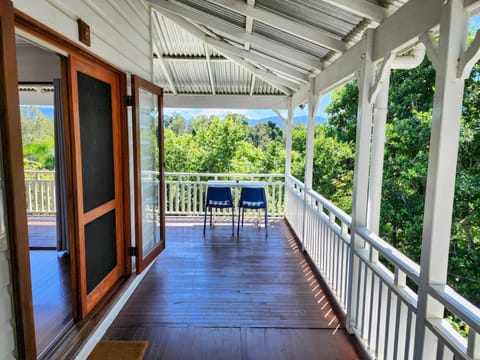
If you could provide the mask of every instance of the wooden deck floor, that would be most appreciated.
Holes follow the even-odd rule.
[[[265,229],[246,224],[239,237],[231,237],[231,228],[228,223],[207,230],[206,237],[202,235],[202,218],[168,218],[167,223],[167,246],[106,333],[103,339],[118,340],[148,340],[149,344],[145,359],[359,359],[354,340],[344,330],[331,307],[322,288],[315,278],[284,221],[279,219],[270,221],[269,238],[265,238]]]
[[[29,244],[30,250],[55,250],[57,245],[56,220],[56,216],[28,216],[28,222]]]

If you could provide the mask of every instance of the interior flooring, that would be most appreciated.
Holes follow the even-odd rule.
[[[42,353],[55,338],[67,327],[73,322],[72,312],[71,293],[70,260],[69,255],[65,253],[59,253],[55,250],[30,250],[30,260],[32,283],[32,287],[37,353]]]
[[[231,226],[226,219],[203,235],[203,218],[167,218],[166,248],[153,265],[104,336],[108,340],[147,340],[149,344],[145,359],[360,359],[355,339],[346,333],[341,321],[335,313],[324,290],[310,268],[291,231],[283,219],[271,219],[269,223],[269,236],[265,237],[265,229],[249,221],[240,232],[240,237],[231,235]]]

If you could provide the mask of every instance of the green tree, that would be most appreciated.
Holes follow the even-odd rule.
[[[313,188],[329,198],[335,200],[335,204],[347,212],[351,212],[351,201],[354,160],[352,148],[349,143],[328,135],[328,127],[325,125],[317,125],[315,130],[314,151],[314,169],[312,183]]]
[[[37,106],[25,106],[20,109],[21,118],[22,136],[25,169],[48,170],[53,170],[55,165],[54,156],[54,123],[52,119],[42,114]]]
[[[218,117],[211,117],[208,122],[208,126],[204,126],[204,122],[194,122],[192,125],[192,132],[199,147],[202,154],[199,164],[198,172],[230,172],[232,168],[232,161],[239,146],[246,136],[247,132],[247,127],[241,117],[230,114],[225,117],[223,121]]]
[[[178,137],[170,128],[165,129],[164,138],[165,160],[167,172],[198,172],[197,165],[201,156],[201,152],[200,148],[191,134],[184,134]]]
[[[180,136],[184,134],[186,129],[186,120],[182,117],[176,117],[178,118],[174,119],[169,123],[168,128],[169,129],[173,131],[177,136]]]

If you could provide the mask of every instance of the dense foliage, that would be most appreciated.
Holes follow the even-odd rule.
[[[418,263],[420,259],[423,218],[434,88],[435,71],[426,59],[417,69],[392,71],[386,134],[384,173],[383,179],[380,235]],[[480,110],[480,66],[476,65],[465,87],[459,150],[456,173],[456,186],[448,277],[448,283],[475,304],[480,305],[480,269],[478,265],[480,258]],[[351,145],[354,151],[358,91],[356,83],[352,82],[335,92],[327,111],[329,115],[329,132],[342,143]],[[347,197],[340,198],[327,187],[318,189],[326,196],[341,205]],[[343,205],[345,210],[349,210],[348,206]]]
[[[179,114],[175,113],[166,117],[164,121],[165,129],[165,149],[166,171],[179,172],[236,173],[283,173],[285,164],[285,148],[282,130],[273,122],[264,123],[253,126],[248,126],[248,119],[241,115],[232,113],[221,119],[217,116],[196,116],[187,126],[185,119]]]
[[[21,107],[22,144],[23,143],[24,166],[26,170],[54,170],[54,125],[53,120],[41,113],[38,107],[32,106]]]

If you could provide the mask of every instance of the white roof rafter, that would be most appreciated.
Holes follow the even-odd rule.
[[[212,71],[211,61],[210,57],[209,50],[206,44],[204,44],[205,53],[207,66],[210,84],[211,85],[212,95],[216,96],[215,80],[214,75]]]
[[[154,55],[154,63],[156,60],[159,64],[162,70],[173,94],[177,94],[177,90],[174,82],[170,72],[167,67],[163,59],[163,55],[162,54],[158,54],[154,52],[153,57]],[[152,21],[152,26],[157,30],[155,31],[159,31],[158,24],[159,24],[157,15],[155,12],[154,16],[156,21]],[[153,10],[152,13],[154,13]]]

